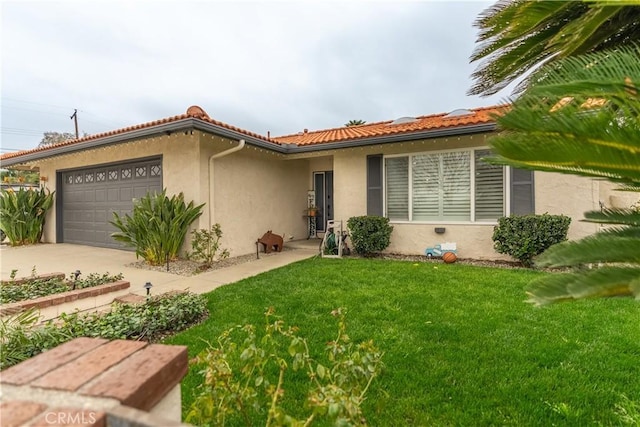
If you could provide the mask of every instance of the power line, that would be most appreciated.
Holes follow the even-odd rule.
[[[67,110],[71,108],[72,107],[67,106],[63,106],[51,104],[42,103],[30,101],[20,100],[12,98],[3,97],[0,99],[21,103],[28,104],[37,105],[55,108],[63,109]]]
[[[33,129],[20,128],[6,127],[1,127],[0,130],[4,133],[11,133],[15,134],[28,133],[33,133],[42,134],[46,131],[44,131]]]

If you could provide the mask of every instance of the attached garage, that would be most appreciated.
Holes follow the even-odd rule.
[[[161,192],[163,187],[162,176],[162,158],[154,158],[114,164],[97,165],[87,168],[59,171],[57,182],[62,183],[58,190],[57,217],[58,242],[72,243],[103,247],[122,248],[122,245],[111,238],[111,233],[117,230],[109,223],[113,218],[113,211],[121,215],[132,212],[134,199],[138,199],[150,192]]]

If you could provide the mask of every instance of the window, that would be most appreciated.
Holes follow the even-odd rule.
[[[409,180],[408,157],[396,157],[392,158],[387,158],[385,162],[386,172],[386,191],[385,195],[386,205],[386,213],[390,220],[409,220],[409,207],[408,186]]]
[[[490,154],[489,150],[468,150],[448,152],[427,153],[385,158],[385,214],[393,221],[454,221],[493,222],[505,214],[505,167],[485,163],[482,159]]]
[[[491,154],[489,150],[475,150],[475,221],[494,221],[498,218],[504,215],[505,197],[505,190],[504,167],[499,165],[493,165],[483,161],[482,158],[487,157]]]
[[[470,152],[453,152],[449,153],[418,155],[412,157],[412,220],[421,221],[469,221],[471,209],[470,194]]]

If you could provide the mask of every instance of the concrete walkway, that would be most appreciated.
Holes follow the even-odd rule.
[[[146,291],[143,287],[146,282],[152,282],[152,294],[159,294],[174,290],[188,290],[197,293],[205,293],[223,285],[231,283],[314,256],[318,254],[318,240],[301,241],[287,242],[285,251],[240,264],[187,277],[170,273],[136,268],[125,266],[136,261],[135,253],[128,251],[69,244],[45,244],[21,247],[10,247],[3,244],[0,248],[0,271],[2,280],[9,280],[13,268],[18,270],[16,277],[25,277],[30,275],[34,267],[38,274],[62,272],[69,276],[72,272],[79,270],[86,275],[90,273],[103,274],[107,272],[114,274],[123,273],[124,279],[131,283],[130,293],[145,295]]]

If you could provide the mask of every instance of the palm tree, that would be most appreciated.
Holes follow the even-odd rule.
[[[471,57],[471,62],[480,62],[472,76],[475,82],[468,92],[471,95],[492,95],[539,66],[563,58],[631,44],[640,40],[640,2],[636,0],[543,1],[517,0],[500,0],[483,12],[474,23],[480,30],[477,41],[478,45]],[[521,93],[531,80],[525,78],[516,88],[515,93]]]
[[[359,120],[351,120],[344,125],[347,127],[349,127],[362,125],[366,123],[366,121],[357,119]]]
[[[529,86],[520,98],[513,103],[511,111],[496,119],[503,132],[489,141],[497,156],[494,161],[524,168],[601,178],[616,182],[623,190],[640,192],[640,46],[636,45],[559,60],[532,74]],[[539,304],[586,297],[618,295],[634,295],[640,299],[640,211],[632,209],[605,209],[585,213],[586,221],[609,225],[605,230],[581,240],[562,243],[551,247],[536,260],[537,266],[574,268],[568,273],[546,275],[532,282],[528,291],[532,302]]]

